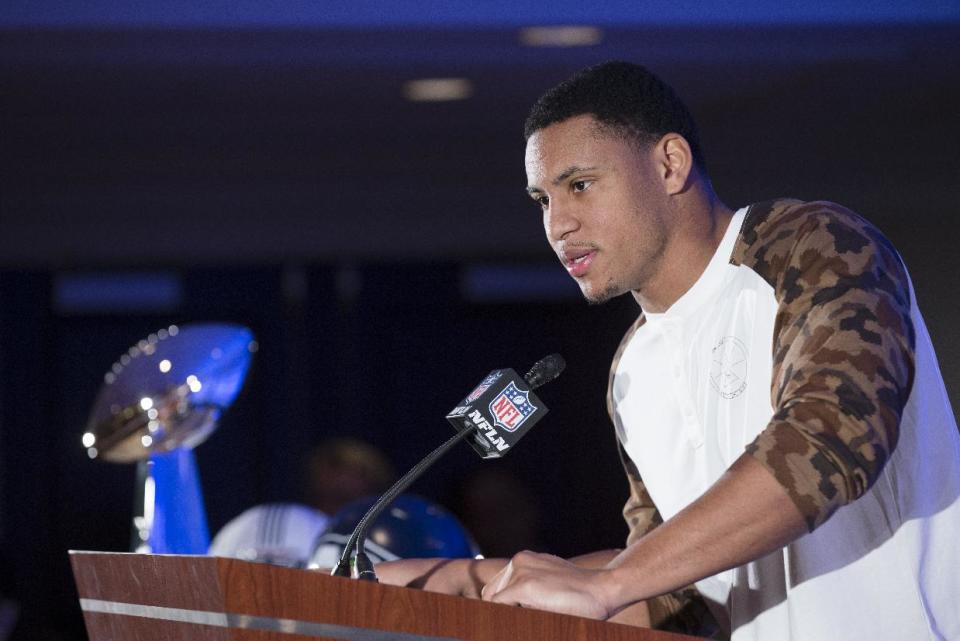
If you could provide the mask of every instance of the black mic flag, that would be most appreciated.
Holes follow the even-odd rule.
[[[494,370],[467,396],[446,417],[458,432],[471,431],[468,441],[483,459],[503,457],[534,424],[541,420],[548,410],[532,390],[556,378],[565,366],[564,359],[556,353],[539,360],[522,379],[512,368]]]

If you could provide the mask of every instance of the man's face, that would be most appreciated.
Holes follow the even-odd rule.
[[[549,126],[533,134],[528,140],[525,160],[529,194],[542,206],[545,232],[552,247],[589,302],[600,303],[628,291],[642,291],[647,281],[657,273],[670,233],[666,191],[657,170],[653,146],[643,147],[609,129],[601,129],[591,115],[581,115]]]

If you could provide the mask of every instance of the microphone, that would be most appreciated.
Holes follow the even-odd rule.
[[[378,582],[372,563],[363,550],[367,529],[390,503],[405,490],[435,462],[461,440],[471,439],[471,444],[482,458],[499,458],[506,454],[527,431],[547,413],[547,408],[531,391],[558,377],[565,367],[565,360],[558,354],[552,354],[535,363],[522,379],[511,369],[494,370],[456,407],[446,417],[458,432],[429,454],[402,477],[373,505],[359,522],[348,540],[338,563],[330,574]]]
[[[558,354],[551,354],[536,362],[524,376],[524,379],[529,386],[531,390],[536,389],[549,382],[557,378],[563,371],[566,365],[565,360]]]
[[[459,433],[470,437],[470,444],[483,459],[503,457],[549,410],[531,391],[558,377],[565,367],[565,360],[557,353],[543,358],[533,365],[522,380],[513,369],[494,370],[456,407],[446,417]]]

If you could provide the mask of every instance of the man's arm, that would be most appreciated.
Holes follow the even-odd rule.
[[[552,556],[525,552],[514,557],[483,590],[483,599],[495,602],[514,604],[596,618],[607,618],[630,604],[689,585],[694,581],[760,557],[787,544],[807,532],[803,516],[780,485],[765,468],[745,454],[707,492],[676,515],[616,556],[601,569],[582,568]]]
[[[652,618],[650,609],[646,601],[640,601],[620,610],[608,620],[628,625],[648,628],[652,627]],[[570,559],[571,563],[580,568],[588,570],[594,570],[603,568],[621,553],[621,550],[605,550],[580,556]]]

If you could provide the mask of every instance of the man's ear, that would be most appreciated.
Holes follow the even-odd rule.
[[[658,169],[668,195],[674,195],[685,190],[694,173],[694,161],[692,151],[689,144],[684,137],[676,133],[667,133],[655,145]]]

